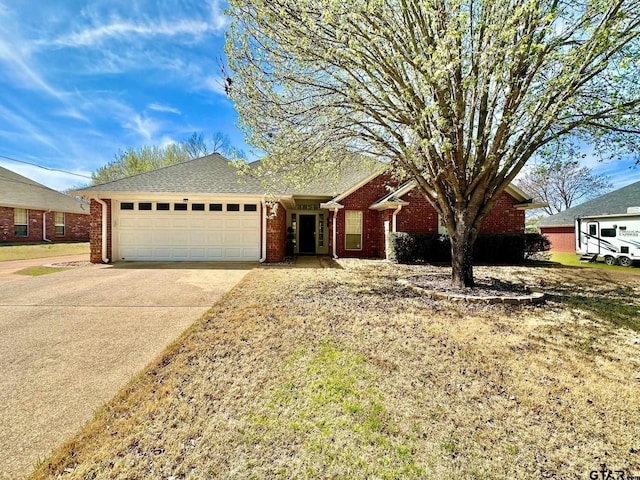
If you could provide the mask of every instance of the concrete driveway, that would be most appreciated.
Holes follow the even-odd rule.
[[[131,377],[155,358],[192,323],[199,318],[226,292],[244,277],[257,264],[177,263],[143,263],[134,262],[111,265],[87,265],[60,272],[34,277],[12,274],[6,264],[0,279],[0,423],[0,478],[26,477],[39,461],[91,418],[98,407],[115,395]],[[61,257],[44,259],[34,263],[39,265],[65,260]],[[25,266],[32,266],[33,261],[26,261]]]

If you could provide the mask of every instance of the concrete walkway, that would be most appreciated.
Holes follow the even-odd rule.
[[[116,394],[132,376],[155,358],[192,323],[200,317],[225,293],[244,277],[257,264],[171,263],[126,263],[111,265],[89,265],[35,277],[13,274],[21,268],[59,261],[58,257],[31,261],[1,262],[0,303],[0,413],[0,478],[13,479],[24,477],[57,446],[91,419],[97,408]]]
[[[77,254],[75,255],[71,255],[52,257],[47,257],[22,260],[12,260],[0,262],[0,282],[15,279],[14,274],[22,269],[63,262],[70,262],[89,261],[89,254]]]

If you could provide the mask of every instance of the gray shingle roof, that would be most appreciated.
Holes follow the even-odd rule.
[[[117,180],[77,190],[78,194],[89,196],[93,193],[137,192],[158,193],[190,193],[263,195],[266,191],[260,179],[249,175],[243,176],[239,175],[237,169],[219,154],[212,154],[207,156],[135,175]],[[345,166],[338,174],[320,175],[301,188],[286,187],[283,183],[275,187],[278,192],[287,194],[332,197],[372,175],[381,166],[357,165],[352,163]],[[253,166],[257,167],[260,162],[254,162]]]
[[[88,196],[92,193],[107,192],[128,192],[165,193],[206,193],[235,194],[261,194],[264,190],[257,179],[249,177],[241,177],[227,159],[218,154],[212,154],[207,156],[108,182],[75,191],[79,194]]]
[[[88,204],[83,203],[72,197],[54,190],[5,168],[0,167],[0,206],[39,210],[86,214],[90,213]]]
[[[622,214],[627,212],[628,207],[640,206],[640,182],[639,181],[581,204],[554,215],[544,218],[539,222],[539,226],[550,226],[573,225],[576,218],[584,216]]]
[[[298,188],[284,185],[279,189],[289,194],[303,196],[318,196],[335,197],[359,184],[374,175],[382,172],[385,166],[383,163],[364,159],[352,159],[342,164],[333,171],[323,172],[318,173],[314,178],[306,179],[307,183],[303,186]]]

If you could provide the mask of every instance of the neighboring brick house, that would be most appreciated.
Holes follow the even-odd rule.
[[[538,225],[541,232],[550,240],[552,252],[576,253],[575,223],[577,218],[594,216],[626,214],[629,208],[637,207],[640,212],[640,181],[624,187],[563,211],[557,214],[543,218]]]
[[[399,185],[385,172],[382,164],[368,165],[353,164],[345,168],[340,175],[319,179],[300,190],[282,188],[280,193],[267,195],[260,181],[250,176],[239,177],[235,168],[222,156],[214,154],[73,192],[91,200],[91,261],[95,263],[130,260],[246,261],[281,262],[287,254],[330,254],[336,257],[357,257],[386,258],[386,232],[437,233],[440,228],[436,211],[410,182]],[[502,195],[481,226],[482,233],[522,233],[524,229],[524,211],[532,206],[529,197],[511,185]]]
[[[0,167],[0,243],[43,242],[87,241],[89,237],[90,212],[88,204],[83,203],[72,197],[56,191],[5,168]]]

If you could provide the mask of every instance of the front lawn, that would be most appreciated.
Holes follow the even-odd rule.
[[[81,243],[67,243],[16,245],[7,245],[0,244],[0,261],[29,259],[81,254],[89,254],[89,242],[83,242]]]
[[[545,306],[465,305],[427,299],[398,284],[397,280],[435,267],[397,266],[377,261],[351,261],[345,269],[261,268],[252,272],[156,361],[99,411],[94,421],[42,464],[32,478],[364,478],[557,479],[590,478],[590,472],[606,468],[640,476],[640,285],[635,277],[620,272],[573,268],[477,267],[477,274],[542,286],[552,295]]]
[[[575,266],[596,268],[608,270],[615,270],[626,271],[631,274],[640,274],[640,263],[635,262],[632,267],[625,267],[618,265],[607,265],[601,259],[596,262],[580,262],[580,255],[572,253],[558,253],[556,252],[551,254],[550,259],[552,262],[556,262],[566,266]]]

